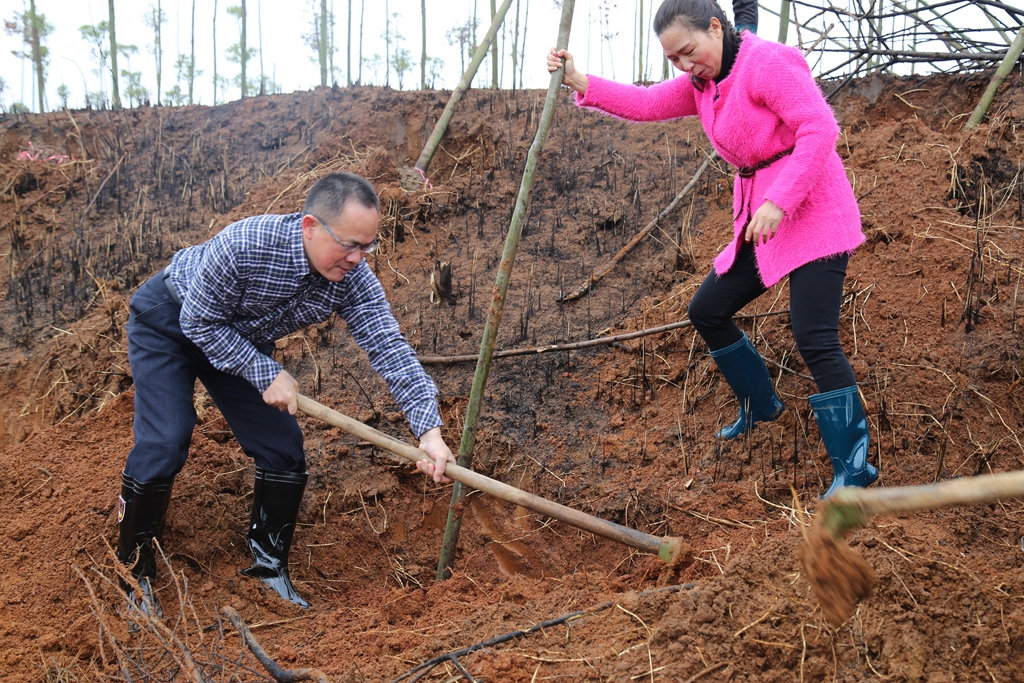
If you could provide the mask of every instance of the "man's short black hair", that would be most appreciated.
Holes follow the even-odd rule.
[[[366,208],[373,208],[379,210],[379,198],[372,184],[360,175],[344,172],[336,172],[325,176],[316,181],[307,194],[303,209],[303,213],[320,215],[329,221],[340,216],[347,202],[353,199]]]

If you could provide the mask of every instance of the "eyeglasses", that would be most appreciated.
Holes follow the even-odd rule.
[[[315,214],[306,212],[311,216],[317,220],[337,243],[345,253],[352,253],[359,251],[363,254],[368,254],[374,252],[378,247],[378,241],[375,239],[369,243],[363,244],[352,242],[345,242],[339,239],[328,226],[326,222]]]

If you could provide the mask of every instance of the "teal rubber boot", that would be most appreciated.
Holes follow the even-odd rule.
[[[865,412],[856,385],[810,396],[809,400],[815,415],[821,437],[830,458],[834,472],[833,481],[822,498],[826,499],[841,487],[868,487],[878,479],[878,470],[867,461],[870,441]]]
[[[774,391],[767,369],[761,357],[744,332],[742,339],[731,345],[722,349],[711,351],[711,355],[739,401],[739,417],[734,423],[723,428],[715,435],[719,438],[734,439],[742,434],[750,432],[757,422],[775,421],[786,408]]]

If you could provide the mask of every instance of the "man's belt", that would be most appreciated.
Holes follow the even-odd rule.
[[[752,166],[738,168],[738,175],[743,178],[750,178],[758,171],[768,167],[788,155],[793,153],[794,148],[790,148],[777,154]]]
[[[162,277],[165,285],[172,298],[179,306],[182,305],[182,298],[173,282],[171,275],[172,270],[172,266],[168,265],[163,272]]]

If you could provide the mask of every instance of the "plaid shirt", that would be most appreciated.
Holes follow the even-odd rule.
[[[283,367],[266,354],[267,345],[305,326],[324,321],[335,311],[345,321],[354,339],[369,357],[372,367],[384,378],[394,399],[401,406],[416,437],[442,423],[438,409],[435,386],[401,333],[380,284],[364,259],[338,283],[332,283],[311,270],[302,245],[301,212],[288,215],[261,215],[233,222],[209,241],[177,252],[172,259],[171,278],[182,298],[180,323],[183,333],[203,351],[216,369],[245,378],[263,393]]]

